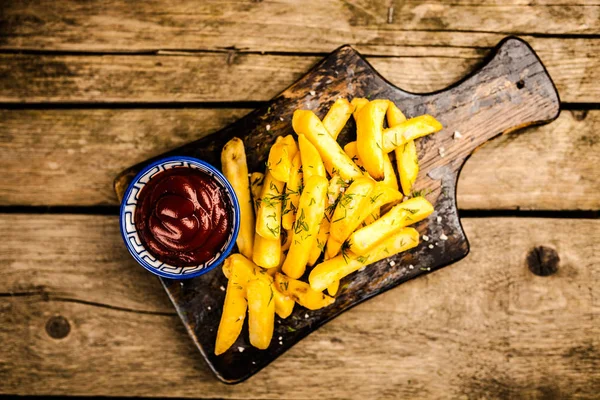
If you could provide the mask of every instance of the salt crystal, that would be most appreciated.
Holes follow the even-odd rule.
[[[281,345],[283,345],[283,342],[281,341],[278,343]]]
[[[317,93],[313,90],[309,92],[312,96],[315,96],[316,94]]]
[[[281,120],[279,121],[284,121],[283,117],[278,118]]]
[[[422,239],[425,241],[429,241],[429,237],[426,235],[422,235]]]
[[[393,260],[389,262],[389,265],[393,267],[394,265],[395,267],[396,262],[395,264],[395,260],[394,262]]]
[[[438,150],[439,155],[442,157],[446,156],[445,155],[445,149],[444,147],[440,147]]]
[[[280,342],[282,340],[282,336],[281,335],[278,339]]]
[[[429,247],[429,249],[433,249],[435,247],[431,244],[427,247]]]
[[[255,365],[257,363],[253,361],[252,360],[252,364]]]
[[[442,219],[441,215],[440,217],[439,215],[436,220],[437,220],[437,223],[441,223]]]
[[[206,308],[210,311],[212,309],[211,306],[209,306]]]
[[[271,127],[270,124],[267,124],[266,126],[266,130],[269,131]]]
[[[454,140],[458,140],[458,139],[462,138],[462,135],[459,131],[455,131],[453,137]]]
[[[446,241],[448,238],[443,232],[440,236],[440,240]]]
[[[220,286],[220,290],[223,291],[225,291],[226,290],[224,286]]]
[[[411,265],[409,265],[409,269],[412,269],[410,270],[414,269],[414,267],[411,263]]]
[[[305,319],[308,319],[309,318],[309,314],[305,314]]]
[[[238,350],[240,353],[244,352],[245,348],[240,346],[239,345]]]

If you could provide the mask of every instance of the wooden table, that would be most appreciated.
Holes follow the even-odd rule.
[[[45,395],[157,396],[242,399],[375,398],[596,398],[600,392],[600,172],[600,3],[596,0],[519,0],[339,1],[160,1],[148,2],[7,1],[0,3],[0,238],[0,392],[4,394]],[[555,81],[563,102],[563,113],[553,124],[500,137],[482,148],[466,163],[457,189],[463,224],[471,243],[471,254],[462,262],[406,284],[357,307],[316,332],[250,380],[237,386],[226,386],[214,378],[189,339],[157,280],[135,264],[124,248],[118,230],[118,203],[111,187],[114,176],[123,168],[221,128],[280,92],[328,52],[347,42],[362,52],[385,77],[406,90],[420,92],[441,89],[469,72],[502,37],[518,34],[535,48]]]

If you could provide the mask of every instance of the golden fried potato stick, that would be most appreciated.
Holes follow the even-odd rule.
[[[262,350],[267,349],[271,341],[273,334],[274,326],[275,304],[273,287],[268,283],[263,280],[256,279],[249,282],[247,288],[248,316],[249,335],[250,343],[255,347]]]
[[[350,246],[350,251],[358,255],[364,255],[370,252],[376,245],[405,227],[422,220],[429,216],[434,210],[432,205],[423,197],[416,197],[399,204],[393,207],[384,215],[372,224],[357,230],[351,235],[349,240]]]
[[[346,154],[334,138],[329,133],[321,121],[312,111],[302,110],[296,110],[293,116],[292,123],[294,131],[299,135],[304,134],[309,141],[313,144],[321,156],[330,176],[334,175],[337,172],[345,180],[352,180],[364,175],[356,165]],[[303,168],[303,172],[306,176],[307,171]]]
[[[245,280],[242,273],[237,270],[241,268],[234,266],[231,271],[225,297],[222,314],[217,334],[215,346],[215,355],[220,355],[229,349],[237,339],[242,329],[246,314],[247,306],[245,286]]]
[[[305,182],[313,176],[317,176],[326,177],[326,171],[321,156],[313,144],[308,140],[304,134],[299,134],[298,139],[300,151],[300,155],[302,168],[303,180]]]
[[[323,124],[332,137],[337,140],[339,134],[354,111],[354,106],[344,98],[339,98],[334,103],[323,120]]]
[[[419,233],[415,229],[408,227],[403,229],[387,238],[376,246],[366,255],[359,256],[349,251],[345,254],[341,254],[331,259],[325,261],[317,265],[311,272],[309,276],[310,287],[317,293],[322,291],[333,283],[358,270],[366,266],[417,246],[419,239]]]
[[[386,115],[388,124],[388,127],[393,127],[407,120],[405,116],[399,108],[391,101],[389,101],[389,104]]]
[[[406,142],[402,147],[400,151],[396,150],[397,164],[400,177],[400,181],[403,193],[407,196],[410,195],[412,187],[418,175],[419,169],[418,158],[415,144],[413,140]]]
[[[317,176],[313,176],[307,180],[304,190],[301,195],[296,219],[293,230],[292,241],[287,257],[282,266],[282,271],[290,277],[296,279],[301,277],[304,273],[311,250],[315,243],[320,224],[324,217],[326,199],[327,195],[328,181],[323,177]]]
[[[264,238],[271,239],[279,239],[281,230],[282,198],[284,194],[284,183],[274,178],[270,171],[266,172],[259,206],[256,219],[256,233]]]
[[[383,132],[383,151],[388,153],[410,141],[439,131],[444,127],[435,118],[430,115],[425,114],[423,115],[409,119],[396,125],[386,129]]]
[[[256,232],[254,239],[254,243],[252,259],[253,262],[261,267],[276,270],[281,264],[282,243],[280,239],[265,239]],[[256,172],[251,175],[251,189],[253,197],[253,203],[258,207],[262,202],[260,197],[262,192],[264,179],[264,174]]]
[[[282,225],[284,229],[288,230],[292,229],[295,218],[303,183],[303,174],[301,170],[302,167],[300,151],[294,157],[292,161],[292,167],[288,183],[286,184],[284,205],[282,213]]]
[[[241,139],[235,137],[225,144],[221,153],[221,161],[223,174],[231,184],[238,199],[240,210],[240,226],[238,235],[236,241],[239,251],[247,257],[252,257],[255,225],[255,219],[249,186],[248,175],[248,170],[244,145]]]
[[[357,149],[359,157],[365,168],[371,177],[377,181],[384,180],[383,137],[383,124],[385,116],[389,103],[387,100],[373,100],[364,106],[356,115],[357,137]]]
[[[322,293],[322,291],[315,291],[310,287],[308,283],[293,279],[279,273],[278,272],[275,276],[276,287],[283,293],[291,298],[302,306],[310,310],[316,310],[331,305],[335,300],[335,299]]]

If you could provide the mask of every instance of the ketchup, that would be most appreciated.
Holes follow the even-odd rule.
[[[146,249],[161,261],[177,266],[198,265],[212,258],[223,245],[232,227],[232,205],[213,178],[199,170],[185,167],[177,167],[159,173],[149,180],[139,195],[135,216],[135,225],[141,240]]]

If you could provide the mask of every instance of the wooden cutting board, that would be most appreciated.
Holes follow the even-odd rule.
[[[392,99],[408,117],[427,113],[436,117],[444,126],[442,132],[416,140],[421,169],[414,190],[422,190],[435,209],[434,214],[414,227],[430,238],[412,250],[369,266],[363,271],[349,276],[342,281],[336,301],[332,306],[316,311],[309,311],[297,305],[292,315],[285,320],[276,319],[273,341],[267,350],[257,350],[249,344],[247,326],[229,351],[218,357],[214,355],[214,345],[227,283],[220,267],[200,277],[182,281],[161,279],[163,285],[195,343],[218,378],[227,383],[235,383],[247,379],[310,333],[336,316],[361,302],[411,279],[454,263],[469,254],[469,245],[459,219],[456,201],[456,186],[458,175],[464,162],[476,148],[495,136],[531,125],[547,123],[557,118],[560,110],[559,96],[544,66],[528,44],[517,38],[509,37],[500,42],[486,62],[468,77],[444,90],[428,94],[414,94],[401,90],[387,81],[357,52],[349,46],[340,47],[312,69],[303,77],[266,105],[220,131],[123,171],[115,180],[115,190],[120,200],[130,181],[145,164],[168,155],[185,155],[200,158],[220,168],[220,153],[224,144],[234,136],[244,139],[250,171],[263,171],[270,147],[278,136],[292,134],[291,119],[295,109],[310,109],[322,118],[336,99],[341,96],[350,100],[355,97]],[[355,126],[352,118],[337,139],[343,144],[355,139]],[[448,240],[439,239],[444,233]]]

